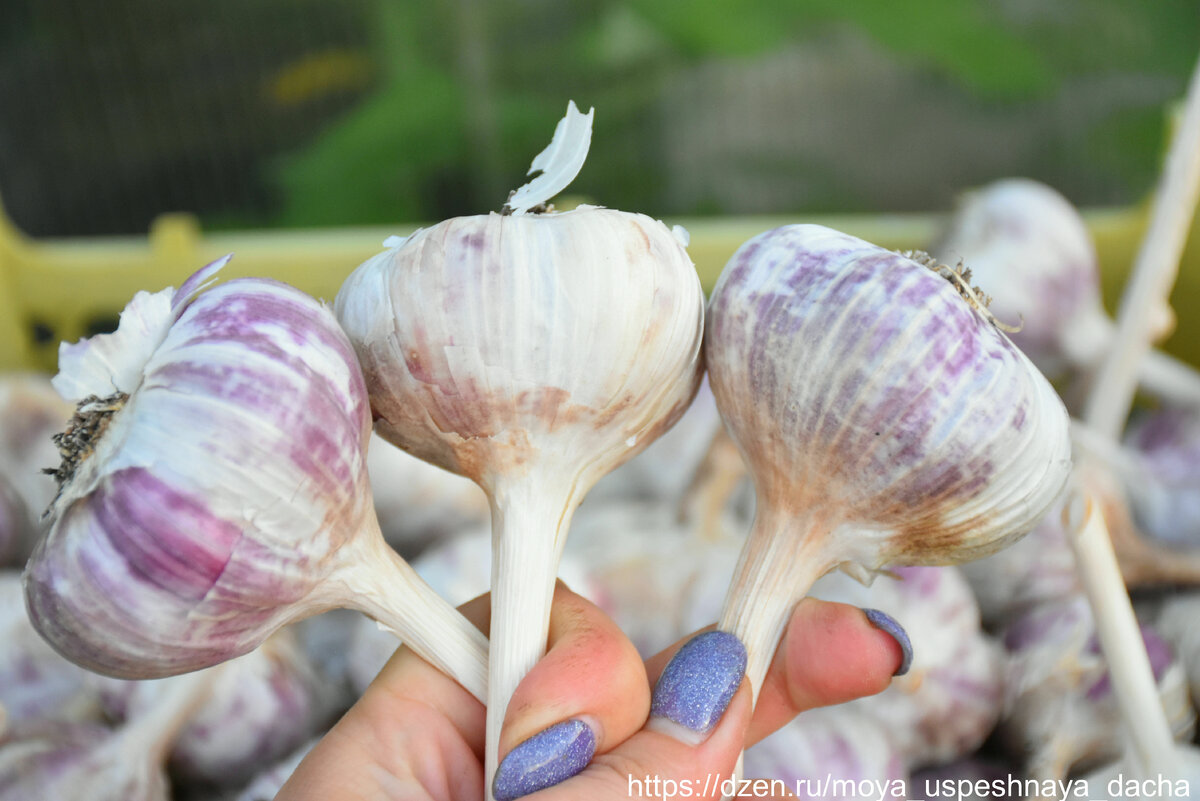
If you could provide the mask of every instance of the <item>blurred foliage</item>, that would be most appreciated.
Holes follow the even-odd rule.
[[[931,0],[918,4],[881,0],[576,0],[259,0],[110,0],[98,15],[85,0],[8,0],[0,7],[0,190],[17,223],[34,234],[138,232],[161,210],[198,211],[206,227],[341,225],[427,220],[497,209],[545,144],[569,98],[597,109],[593,153],[571,192],[608,205],[663,214],[895,210],[941,208],[949,188],[1007,169],[1053,182],[1079,203],[1132,202],[1153,183],[1163,140],[1162,104],[1182,92],[1200,47],[1200,5],[1193,0]],[[897,170],[881,191],[841,168],[868,148],[877,149],[901,125],[910,133],[896,156],[928,169],[928,181]],[[845,130],[841,151],[831,151],[828,132],[798,125],[813,115],[878,124],[862,111],[892,92],[914,92],[911,113],[875,130]],[[938,164],[947,136],[977,137],[977,152],[965,148]],[[861,57],[865,41],[871,70],[838,61]],[[923,144],[921,125],[945,127]],[[707,183],[683,180],[701,172],[720,176]],[[823,75],[785,70],[816,63]]]
[[[593,153],[573,190],[610,205],[680,213],[739,211],[715,197],[695,197],[686,208],[664,201],[660,102],[673,77],[700,64],[741,63],[845,29],[861,31],[901,62],[982,104],[1013,104],[1051,96],[1073,78],[1113,71],[1171,76],[1180,92],[1197,53],[1199,16],[1194,0],[1163,0],[1149,4],[1128,0],[969,2],[965,0],[930,0],[917,6],[886,0],[760,0],[756,3],[722,0],[598,2],[442,0],[428,3],[381,3],[375,47],[386,74],[377,92],[310,145],[279,163],[283,224],[298,225],[438,218],[499,208],[503,188],[516,188],[529,159],[542,148],[568,97],[598,108]],[[1089,133],[1083,148],[1047,145],[1043,161],[1099,169],[1135,194],[1150,184],[1162,143],[1161,107],[1115,112]],[[788,168],[802,170],[826,192],[826,203],[853,211],[855,193],[839,186],[832,167],[800,156]],[[464,67],[464,52],[486,62],[486,75],[473,74]],[[745,168],[769,173],[782,166],[765,157]],[[473,16],[478,25],[473,36],[463,19]],[[472,103],[488,106],[473,117]],[[480,157],[486,141],[490,157]]]

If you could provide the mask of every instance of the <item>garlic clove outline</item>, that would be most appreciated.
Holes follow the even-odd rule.
[[[1000,330],[958,274],[943,266],[917,262],[829,228],[794,224],[765,232],[741,246],[724,270],[709,301],[706,352],[710,382],[725,424],[748,466],[757,494],[755,520],[729,591],[719,627],[743,638],[751,657],[747,675],[757,692],[793,606],[819,576],[837,567],[864,581],[886,565],[949,564],[988,555],[1032,529],[1064,487],[1072,468],[1066,409],[1043,376]]]
[[[475,480],[489,496],[494,529],[486,782],[495,771],[498,734],[511,693],[544,652],[555,572],[574,510],[598,479],[642,450],[681,416],[697,391],[701,375],[704,299],[698,276],[677,233],[645,215],[587,206],[561,213],[515,213],[526,207],[534,211],[566,184],[556,181],[540,185],[511,213],[455,218],[422,230],[364,263],[346,280],[334,303],[338,318],[354,344],[365,374],[378,433],[411,454]],[[547,175],[572,172],[591,115],[577,115],[571,106],[540,166]]]
[[[339,606],[351,606],[372,616],[477,695],[485,693],[486,639],[439,597],[382,540],[372,508],[364,454],[370,431],[370,412],[360,370],[349,342],[326,307],[292,287],[267,279],[236,279],[200,292],[226,260],[219,260],[191,277],[180,289],[136,296],[116,332],[71,346],[56,385],[81,406],[61,441],[67,456],[58,472],[62,490],[51,508],[51,529],[26,566],[23,582],[31,621],[54,647],[77,664],[119,678],[155,678],[207,667],[248,652],[286,623]]]

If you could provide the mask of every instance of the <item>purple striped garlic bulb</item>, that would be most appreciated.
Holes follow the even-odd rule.
[[[838,567],[865,582],[886,565],[957,563],[991,553],[1033,528],[1065,485],[1071,466],[1067,413],[1052,388],[1018,348],[1004,336],[961,275],[943,266],[918,262],[847,235],[817,225],[792,225],[768,231],[743,244],[723,271],[710,300],[706,348],[710,382],[725,424],[748,466],[756,491],[756,513],[718,626],[741,637],[749,652],[747,675],[757,692],[793,606],[822,574]]]
[[[682,415],[696,393],[702,372],[703,292],[680,233],[645,215],[590,206],[559,213],[537,210],[578,173],[590,143],[591,114],[581,115],[572,103],[547,149],[532,164],[543,173],[513,195],[503,212],[451,219],[418,232],[362,264],[343,285],[334,307],[363,364],[377,433],[408,452],[476,481],[489,497],[494,522],[487,776],[492,775],[499,726],[514,688],[544,652],[555,572],[574,510],[595,481],[643,449]]]
[[[382,540],[373,512],[364,459],[371,421],[366,392],[352,347],[325,306],[294,288],[266,279],[238,279],[200,292],[229,257],[196,272],[178,291],[140,292],[123,313],[117,332],[61,347],[56,389],[79,404],[79,412],[59,441],[66,458],[57,473],[62,488],[51,509],[51,528],[25,569],[25,596],[33,623],[54,648],[80,665],[119,678],[156,678],[210,666],[251,651],[284,624],[340,605],[371,615],[476,694],[483,695],[487,643],[479,632],[428,588]]]
[[[1010,336],[1042,371],[1054,380],[1071,373],[1094,371],[1109,349],[1117,330],[1102,304],[1098,260],[1092,238],[1079,212],[1060,194],[1046,185],[1027,179],[1006,179],[966,194],[931,253],[952,266],[961,260],[974,279],[990,293],[992,314],[1004,322],[1020,328]],[[1200,403],[1200,373],[1160,351],[1151,351],[1139,367],[1139,380],[1146,389],[1165,398],[1193,405]],[[1173,326],[1173,315],[1164,307],[1155,325],[1161,334]]]

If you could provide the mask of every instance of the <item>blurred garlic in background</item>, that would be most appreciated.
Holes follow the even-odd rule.
[[[100,722],[103,714],[99,692],[94,675],[59,655],[37,632],[28,620],[19,571],[0,571],[0,649],[0,703],[6,710],[10,724],[41,721]]]
[[[1004,634],[1004,644],[1008,654],[1006,711],[999,728],[1000,737],[1014,755],[1027,760],[1026,770],[1033,779],[1060,780],[1076,769],[1085,769],[1119,757],[1125,745],[1120,715],[1097,640],[1092,613],[1083,595],[1060,602],[1044,604],[1011,621]],[[1187,741],[1195,730],[1196,714],[1189,697],[1184,669],[1165,641],[1148,626],[1142,626],[1142,635],[1158,687],[1158,692],[1177,740]]]
[[[1004,179],[965,194],[938,241],[929,248],[934,256],[952,266],[960,262],[991,297],[991,310],[1002,322],[1020,327],[1011,338],[1050,379],[1057,380],[1072,374],[1089,375],[1099,364],[1117,333],[1101,302],[1098,260],[1092,239],[1081,216],[1061,194],[1046,185],[1027,179]],[[1140,365],[1139,379],[1146,390],[1172,402],[1200,405],[1200,372],[1163,353],[1154,351]],[[1173,328],[1173,314],[1167,306],[1156,309],[1154,328],[1160,338]]]
[[[908,672],[895,678],[884,691],[846,704],[878,719],[894,740],[908,768],[945,764],[975,752],[990,735],[1000,717],[1004,701],[1004,651],[982,631],[979,613],[970,589],[957,567],[940,567],[897,567],[889,571],[897,577],[880,576],[868,588],[839,573],[828,574],[814,585],[811,596],[881,610],[900,622],[912,642],[913,660]]]
[[[168,762],[173,776],[183,781],[222,787],[236,787],[250,780],[262,766],[283,758],[331,723],[333,689],[325,687],[288,628],[275,633],[257,649],[220,666],[203,703],[180,729],[170,748]],[[173,677],[143,681],[101,680],[106,712],[115,721],[135,720],[148,713],[174,691],[174,685],[186,677]]]
[[[794,792],[798,798],[819,801],[833,798],[860,801],[891,797],[907,784],[908,776],[906,761],[898,745],[903,736],[889,731],[885,723],[862,710],[843,706],[808,709],[790,723],[748,749],[745,754],[746,777],[782,780],[789,791]],[[840,788],[836,794],[831,794],[831,788]]]
[[[404,557],[411,559],[432,543],[489,521],[490,510],[486,496],[474,482],[410,455],[376,434],[372,434],[367,453],[367,468],[376,512],[384,539]]]
[[[45,375],[19,373],[0,377],[0,566],[20,566],[28,558],[45,524],[43,517],[57,491],[57,483],[45,470],[57,466],[62,459],[51,437],[65,428],[74,411],[73,406],[60,397]]]
[[[171,801],[171,788],[164,765],[176,735],[205,701],[212,681],[225,666],[173,678],[169,691],[142,714],[116,729],[93,724],[69,723],[34,723],[23,730],[12,726],[0,742],[0,801],[31,801],[38,798],[59,801]]]

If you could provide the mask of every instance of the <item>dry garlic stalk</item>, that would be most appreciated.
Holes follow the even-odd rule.
[[[451,219],[417,233],[359,266],[336,297],[337,316],[353,342],[363,367],[379,434],[411,453],[476,481],[491,499],[494,547],[488,717],[488,777],[494,768],[499,727],[513,689],[544,652],[555,571],[574,509],[601,476],[637,453],[679,418],[695,394],[702,370],[703,293],[679,234],[647,216],[589,206],[562,213],[534,213],[575,175],[590,142],[591,114],[581,115],[572,103],[549,148],[533,162],[545,174],[514,195],[504,213]]]
[[[749,649],[748,677],[757,692],[792,608],[817,577],[837,567],[865,581],[884,565],[957,563],[993,552],[1034,527],[1064,486],[1071,466],[1067,413],[1051,387],[1024,355],[960,291],[960,286],[918,263],[839,232],[813,225],[795,225],[769,231],[742,245],[725,269],[710,300],[706,350],[710,380],[721,414],[752,475],[758,496],[755,520],[732,583],[719,627],[738,635]]]
[[[381,539],[368,487],[364,452],[370,432],[370,409],[354,352],[329,310],[297,290],[274,281],[242,278],[201,292],[227,258],[196,272],[178,291],[140,292],[122,314],[118,331],[62,347],[56,389],[80,405],[76,418],[58,440],[66,458],[57,473],[62,488],[51,509],[51,530],[25,568],[26,597],[33,625],[65,656],[98,672],[124,678],[153,678],[199,669],[247,653],[284,624],[340,605],[359,609],[378,620],[477,695],[485,693],[486,641],[480,633],[424,584]]]

